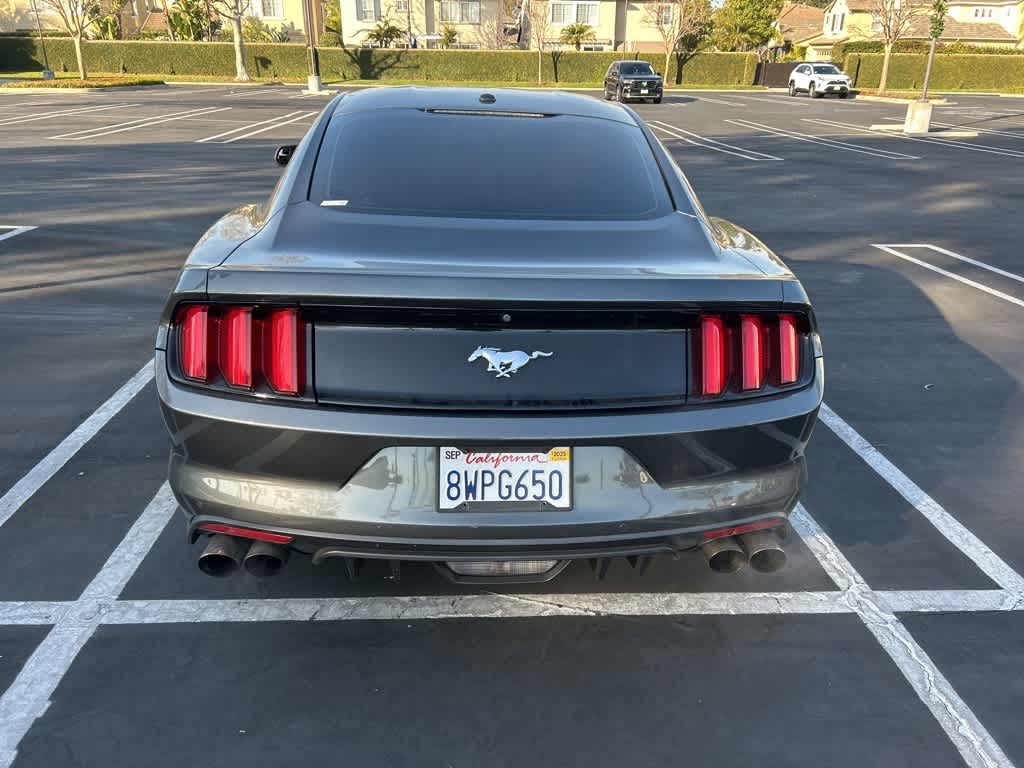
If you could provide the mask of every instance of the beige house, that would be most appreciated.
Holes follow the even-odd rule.
[[[499,48],[515,42],[506,32],[512,20],[508,18],[503,0],[340,0],[343,37],[346,45],[358,46],[367,44],[367,33],[385,18],[411,36],[417,48],[437,48],[445,28],[451,28],[456,34],[454,48]]]
[[[565,47],[560,41],[561,32],[568,25],[579,23],[592,27],[594,39],[582,45],[584,50],[619,51],[630,53],[645,53],[664,52],[664,42],[659,30],[659,23],[667,21],[674,10],[673,4],[641,0],[547,0],[541,4],[546,5],[548,26],[545,32],[545,48],[556,49]],[[536,48],[532,36],[523,35],[523,43]]]
[[[997,0],[986,2],[970,0],[951,0],[941,40],[945,42],[958,41],[974,45],[989,46],[1019,46],[1021,8],[1024,4],[1021,0]],[[881,40],[881,26],[874,11],[877,6],[876,0],[835,0],[826,8],[821,34],[806,41],[808,60],[830,60],[834,45],[841,42],[875,40]],[[909,31],[902,39],[926,40],[929,35],[928,4],[920,4],[921,11],[911,22]]]

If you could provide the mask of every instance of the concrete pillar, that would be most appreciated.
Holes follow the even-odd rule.
[[[929,102],[913,101],[908,106],[904,126],[904,133],[910,135],[919,135],[928,134],[930,127],[930,121],[933,105]]]

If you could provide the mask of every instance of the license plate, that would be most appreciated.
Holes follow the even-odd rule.
[[[641,95],[644,95],[648,94],[648,89],[641,89],[640,91]]]
[[[498,451],[465,451],[456,447],[440,447],[439,452],[439,509],[445,511],[466,508],[489,507],[495,510],[510,509],[545,509],[570,510],[572,503],[571,448],[558,447],[545,451],[502,452]]]

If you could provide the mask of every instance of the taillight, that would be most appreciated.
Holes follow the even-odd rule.
[[[188,305],[181,308],[176,316],[178,357],[181,374],[186,379],[216,386],[220,377],[226,386],[253,391],[262,386],[277,394],[297,396],[303,391],[303,374],[306,366],[304,340],[306,330],[296,308],[262,310],[248,306]]]
[[[263,371],[270,387],[276,392],[282,394],[297,395],[300,389],[300,369],[299,350],[301,346],[298,313],[295,309],[272,310],[264,321],[263,333],[264,337],[264,360]]]
[[[779,325],[780,383],[785,384],[796,382],[799,377],[799,352],[798,333],[795,318],[791,315],[779,315],[778,321]]]
[[[755,394],[770,386],[785,387],[801,381],[801,361],[807,334],[801,330],[799,318],[794,314],[746,313],[740,315],[709,314],[701,315],[693,343],[693,355],[695,394],[704,397],[716,397],[731,393],[746,395]]]
[[[253,388],[253,336],[252,307],[232,307],[225,310],[220,320],[220,366],[222,374],[229,385],[249,389]]]
[[[216,362],[211,360],[211,343],[210,320],[208,307],[198,305],[186,307],[179,318],[180,328],[180,361],[182,373],[186,378],[206,383],[211,377],[211,364]]]
[[[717,395],[722,393],[725,387],[727,374],[727,363],[726,332],[722,318],[714,316],[703,316],[701,320],[701,342],[700,346],[702,363],[701,373],[702,393],[708,395]]]

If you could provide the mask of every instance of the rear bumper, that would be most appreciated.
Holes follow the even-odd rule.
[[[427,559],[546,557],[559,558],[631,555],[693,548],[706,530],[790,513],[806,481],[804,450],[821,400],[823,375],[820,358],[812,385],[783,396],[714,407],[573,414],[456,414],[292,406],[210,394],[169,381],[162,352],[156,352],[157,389],[172,442],[169,479],[193,534],[203,521],[226,522],[294,535],[296,548],[311,552],[331,547],[337,556]],[[569,445],[574,449],[574,502],[572,511],[440,512],[437,508],[436,446],[529,448]]]

